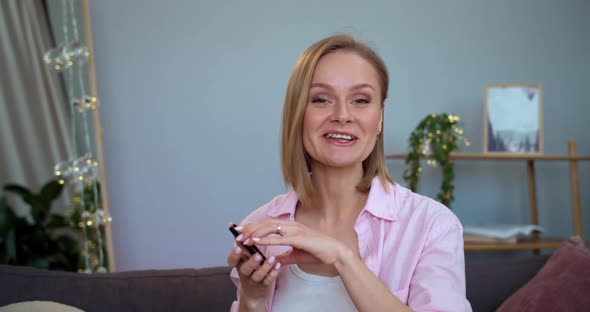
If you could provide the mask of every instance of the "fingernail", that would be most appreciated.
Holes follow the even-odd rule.
[[[239,231],[243,229],[243,226],[238,226],[234,228],[236,229],[235,230]]]
[[[267,260],[268,264],[272,265],[274,263],[275,259],[275,258],[276,257],[272,256]]]
[[[242,243],[246,245],[250,242],[250,241],[249,237],[248,239],[247,239]]]
[[[254,258],[254,259],[256,262],[260,262],[262,259],[261,255],[257,254],[256,254]]]
[[[234,252],[234,253],[239,255],[239,253],[240,255],[242,251],[240,247],[235,247]]]
[[[241,234],[236,237],[236,241],[241,241],[243,238],[243,234]]]
[[[275,270],[279,270],[281,266],[281,263],[277,263],[274,268]]]
[[[260,238],[254,237],[251,239],[255,242],[259,242],[260,240]]]

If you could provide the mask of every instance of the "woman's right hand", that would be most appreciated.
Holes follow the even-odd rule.
[[[244,306],[249,310],[265,310],[266,302],[270,289],[278,275],[281,264],[277,262],[274,256],[270,257],[261,265],[262,257],[257,254],[250,256],[248,252],[243,250],[238,246],[229,254],[227,261],[229,265],[236,268],[240,277],[240,306]]]

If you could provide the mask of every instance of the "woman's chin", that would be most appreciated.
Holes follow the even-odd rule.
[[[362,166],[362,162],[361,161],[345,159],[332,159],[321,163],[327,167],[338,169],[354,168],[357,166]]]

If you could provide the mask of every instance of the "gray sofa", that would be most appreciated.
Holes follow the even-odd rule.
[[[0,307],[17,302],[38,300],[58,302],[76,307],[88,312],[103,311],[228,311],[235,296],[235,288],[229,278],[230,267],[219,267],[196,269],[153,270],[122,272],[99,274],[89,274],[49,271],[31,268],[0,265]],[[502,302],[534,276],[547,260],[547,256],[538,256],[528,255],[524,257],[503,259],[499,258],[472,260],[466,260],[467,296],[474,311],[495,311]]]

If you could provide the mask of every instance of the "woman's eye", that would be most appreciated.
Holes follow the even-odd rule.
[[[313,98],[312,99],[312,103],[327,103],[328,101],[327,99],[320,97],[315,97]]]
[[[358,98],[360,99],[355,99],[353,102],[356,104],[367,104],[371,102],[367,99],[363,98]]]

